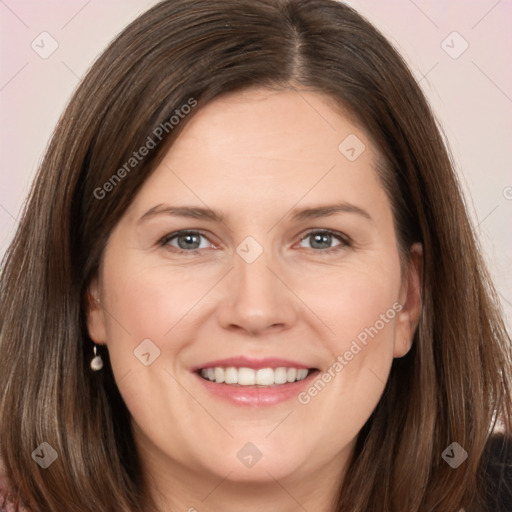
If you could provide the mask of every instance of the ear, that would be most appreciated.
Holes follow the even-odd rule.
[[[399,301],[403,307],[397,316],[397,324],[395,336],[394,353],[394,357],[398,358],[406,355],[409,351],[412,345],[413,338],[418,325],[422,306],[421,288],[423,261],[423,251],[421,243],[416,243],[411,246],[407,268],[402,283]]]
[[[86,308],[87,326],[90,338],[97,344],[105,344],[107,339],[106,333],[105,312],[100,302],[99,291],[99,287],[98,278],[94,277],[86,293],[86,301],[85,299]]]

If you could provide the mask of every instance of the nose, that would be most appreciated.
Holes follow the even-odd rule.
[[[233,269],[229,274],[224,282],[223,299],[218,309],[218,321],[224,329],[243,332],[252,336],[289,329],[297,320],[298,314],[299,301],[287,283],[285,272],[283,266],[270,259],[265,250],[255,262],[248,263],[236,253],[233,256]]]

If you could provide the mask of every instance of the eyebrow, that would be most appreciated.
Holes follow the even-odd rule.
[[[175,207],[163,204],[160,204],[153,207],[144,213],[139,220],[138,223],[162,214],[178,217],[190,218],[221,223],[225,223],[225,216],[219,211],[209,208],[186,206],[177,206]],[[348,213],[358,215],[372,222],[373,220],[369,213],[365,210],[355,205],[345,202],[342,202],[333,204],[299,209],[295,208],[288,215],[295,221],[302,221],[331,216],[340,213]]]

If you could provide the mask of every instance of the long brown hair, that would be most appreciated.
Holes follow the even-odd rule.
[[[14,240],[7,253],[1,274],[0,409],[0,453],[14,498],[35,510],[80,512],[149,510],[150,506],[131,431],[129,413],[117,389],[106,351],[101,351],[106,364],[102,372],[90,372],[92,345],[85,326],[86,289],[97,269],[108,237],[139,189],[194,113],[214,98],[252,86],[299,87],[327,94],[367,130],[383,157],[378,171],[392,204],[402,254],[415,242],[423,243],[422,315],[410,353],[394,362],[382,399],[359,435],[353,457],[332,510],[339,512],[447,512],[477,506],[483,494],[484,449],[498,418],[508,434],[511,429],[511,351],[498,300],[481,257],[447,149],[429,107],[414,78],[390,43],[368,22],[348,6],[333,0],[167,0],[156,5],[129,25],[97,60],[75,93],[58,124],[32,189]],[[442,452],[455,441],[469,453],[468,460],[454,471],[442,458]],[[59,456],[48,469],[40,469],[30,454],[45,441]],[[144,158],[127,168],[134,151],[146,144],[150,136],[156,145]],[[195,106],[175,124],[168,120],[187,104]],[[158,140],[154,129],[166,125]]]

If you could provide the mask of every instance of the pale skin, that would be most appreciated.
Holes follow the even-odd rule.
[[[377,153],[365,131],[335,109],[327,97],[315,92],[255,88],[216,100],[199,110],[144,185],[112,233],[104,253],[100,272],[88,291],[98,302],[87,311],[90,338],[107,346],[118,386],[133,419],[136,443],[153,494],[161,510],[211,512],[295,512],[299,510],[330,512],[358,433],[380,400],[393,360],[409,352],[421,309],[420,288],[421,246],[411,246],[408,263],[402,271],[390,203],[375,170]],[[291,359],[325,371],[350,348],[352,341],[398,302],[402,308],[308,404],[300,404],[296,397],[270,406],[240,407],[208,392],[190,369],[207,361],[243,355]],[[209,219],[180,217],[165,213],[142,216],[157,205],[207,207],[223,214],[223,222]],[[292,218],[297,210],[341,203],[352,206],[334,214],[306,219]],[[349,134],[355,134],[367,147],[355,161],[350,161],[337,147]],[[149,339],[160,349],[160,356],[146,367],[133,354],[143,339]],[[249,264],[235,250],[250,235],[263,250],[256,260]],[[236,455],[250,441],[263,455],[250,469]],[[192,242],[175,237],[159,245],[160,239],[183,229],[200,232]],[[319,245],[308,232],[338,232]]]

